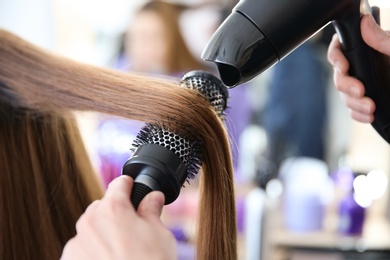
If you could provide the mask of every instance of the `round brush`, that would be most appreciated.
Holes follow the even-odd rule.
[[[203,94],[209,102],[214,108],[218,116],[222,117],[224,112],[227,107],[227,101],[229,96],[228,91],[225,85],[218,78],[213,75],[209,73],[204,71],[196,70],[197,71],[192,71],[185,74],[182,78],[181,82],[181,86],[186,87],[190,89],[196,90]]]
[[[134,180],[134,186],[132,191],[131,200],[136,209],[143,198],[150,192],[155,190],[163,192],[165,196],[165,204],[169,204],[176,200],[185,181],[189,181],[195,177],[199,170],[201,162],[201,155],[199,142],[191,141],[176,134],[165,127],[154,124],[146,124],[141,130],[133,143],[133,155],[124,165],[122,174],[130,175]]]
[[[160,191],[164,193],[165,197],[165,204],[169,204],[176,200],[185,181],[193,179],[199,171],[202,160],[202,148],[200,143],[184,136],[181,136],[170,130],[172,127],[165,125],[147,123],[141,130],[134,141],[131,149],[133,153],[132,157],[125,162],[121,173],[130,176],[134,179],[134,186],[132,192],[131,199],[133,206],[137,209],[139,204],[144,197],[152,191]],[[217,114],[222,116],[227,104],[228,93],[225,87],[220,80],[209,73],[202,71],[193,71],[184,75],[181,81],[181,86],[196,90],[203,94],[214,108]]]

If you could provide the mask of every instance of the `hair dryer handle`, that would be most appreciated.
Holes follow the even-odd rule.
[[[345,20],[335,21],[333,23],[341,41],[343,52],[350,64],[349,74],[359,79],[365,85],[365,95],[371,98],[375,102],[376,108],[374,115],[374,121],[372,125],[379,134],[390,144],[390,57],[378,52],[367,45],[362,38],[361,34],[360,25],[361,18],[360,15],[355,18],[351,16],[345,18]]]

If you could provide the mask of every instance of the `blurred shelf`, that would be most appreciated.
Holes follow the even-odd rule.
[[[269,242],[274,245],[286,247],[304,248],[308,248],[331,249],[344,251],[347,250],[354,250],[360,252],[370,250],[390,250],[390,223],[384,219],[378,217],[373,219],[368,219],[365,224],[364,231],[361,236],[347,236],[341,235],[336,232],[328,231],[322,231],[306,233],[297,233],[282,229],[270,232],[269,237]]]
[[[268,244],[270,248],[267,253],[265,259],[281,260],[288,259],[297,259],[290,257],[298,250],[303,250],[309,252],[330,252],[346,254],[349,252],[357,253],[363,256],[366,254],[372,254],[376,252],[385,252],[390,258],[390,223],[386,219],[377,217],[366,220],[363,233],[361,236],[345,236],[333,231],[322,231],[303,233],[292,232],[282,228],[272,230],[268,230]],[[339,258],[342,259],[350,259],[348,258]],[[386,258],[378,258],[382,259]]]

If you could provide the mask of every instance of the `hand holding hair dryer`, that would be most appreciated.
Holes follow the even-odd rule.
[[[355,76],[365,84],[366,96],[373,99],[376,105],[375,119],[372,125],[385,140],[390,143],[390,58],[369,47],[361,38],[360,23],[362,15],[371,13],[379,21],[379,8],[371,8],[367,0],[241,0],[235,7],[230,15],[212,36],[202,55],[203,59],[216,63],[221,78],[224,84],[230,87],[249,81],[279,61],[328,24],[332,22],[340,39],[342,50],[351,64],[349,74]]]

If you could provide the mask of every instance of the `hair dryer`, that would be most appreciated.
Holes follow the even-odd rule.
[[[212,36],[202,55],[203,59],[215,62],[218,68],[221,79],[226,86],[232,87],[250,80],[276,63],[328,24],[332,22],[339,37],[342,49],[350,64],[349,74],[356,77],[364,83],[366,90],[366,96],[372,98],[376,104],[375,119],[372,125],[385,140],[390,143],[390,63],[389,58],[366,45],[361,36],[360,23],[362,15],[370,13],[378,18],[379,13],[377,8],[371,8],[367,0],[241,0],[235,7],[229,16]]]

